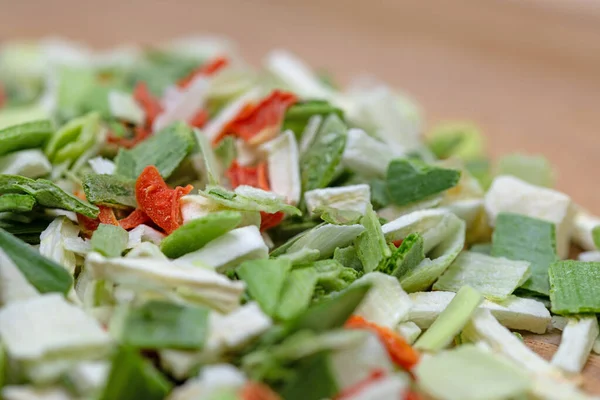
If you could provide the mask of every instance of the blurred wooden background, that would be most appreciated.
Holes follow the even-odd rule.
[[[248,60],[256,64],[271,47],[284,47],[294,51],[314,66],[328,69],[343,82],[360,73],[370,72],[413,95],[425,109],[430,124],[446,119],[472,119],[488,133],[490,153],[495,156],[514,150],[545,154],[558,169],[558,186],[587,208],[600,212],[600,0],[463,0],[441,1],[411,0],[133,0],[106,0],[93,2],[80,0],[0,0],[0,40],[58,35],[80,40],[101,47],[127,42],[150,43],[189,34],[210,34],[228,36],[237,42]],[[586,367],[586,388],[600,394],[600,360],[595,356]],[[556,347],[558,335],[551,335],[543,339],[527,338],[529,344],[546,357],[551,357]]]
[[[600,213],[600,192],[597,187],[600,170],[600,20],[600,0],[455,0],[442,2],[417,0],[172,0],[85,1],[79,0],[0,0],[0,40],[38,37],[51,34],[65,36],[101,46],[127,42],[149,43],[183,35],[204,33],[228,36],[238,42],[243,53],[251,62],[258,63],[265,52],[274,47],[290,48],[315,66],[328,69],[344,82],[358,73],[370,72],[413,95],[426,110],[429,124],[445,119],[473,119],[488,133],[490,153],[495,156],[513,150],[546,154],[559,170],[558,186],[588,208]]]

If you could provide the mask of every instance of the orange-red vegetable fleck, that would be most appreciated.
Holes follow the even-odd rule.
[[[242,400],[281,400],[280,396],[276,393],[268,386],[262,383],[258,382],[247,382],[242,388],[240,392],[240,396]]]
[[[403,239],[398,239],[398,240],[392,242],[396,248],[400,247],[403,242]]]
[[[265,98],[259,103],[253,106],[244,108],[233,121],[227,125],[222,134],[217,137],[216,143],[227,135],[235,135],[252,145],[257,145],[265,142],[273,138],[278,134],[287,109],[298,101],[297,97],[293,93],[274,90],[270,95]]]
[[[128,230],[135,228],[139,225],[148,223],[152,220],[140,209],[137,209],[132,212],[126,217],[120,220],[119,219],[119,224],[123,229]]]
[[[140,175],[136,182],[136,199],[140,208],[155,224],[161,228],[168,234],[177,229],[181,224],[182,220],[179,201],[182,196],[189,193],[193,188],[191,185],[184,187],[169,188],[161,176],[158,170],[155,166],[147,166]]]
[[[208,63],[203,64],[177,83],[178,87],[183,88],[188,87],[195,78],[199,76],[209,76],[214,74],[225,67],[229,64],[229,60],[223,57],[219,57]]]
[[[385,347],[390,357],[394,363],[403,368],[409,370],[419,362],[419,353],[414,349],[400,336],[389,328],[383,327],[368,321],[357,315],[353,315],[348,320],[345,325],[346,328],[355,329],[367,329],[377,334],[379,338]]]
[[[100,222],[100,223],[114,225],[119,225],[119,224],[112,208],[105,206],[100,205],[99,207],[100,211],[98,218]]]
[[[208,120],[209,116],[207,111],[203,109],[200,109],[188,122],[188,124],[192,126],[197,128],[201,128],[205,125]]]
[[[137,103],[144,109],[146,117],[145,126],[147,127],[151,127],[155,119],[163,110],[163,109],[159,101],[152,95],[144,82],[138,82],[135,87],[133,92],[133,96]]]

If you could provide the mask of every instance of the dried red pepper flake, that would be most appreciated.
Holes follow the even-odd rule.
[[[179,200],[184,195],[189,193],[193,188],[191,185],[184,187],[178,187],[174,189],[169,188],[161,176],[157,168],[151,165],[145,168],[136,181],[136,197],[139,207],[155,224],[161,228],[168,234],[172,232],[180,226],[182,222]]]
[[[372,370],[366,378],[347,388],[343,390],[334,397],[334,400],[341,400],[345,398],[349,398],[354,396],[358,394],[367,387],[371,384],[380,380],[385,376],[385,370],[377,368]]]
[[[105,206],[101,206],[101,205],[97,207],[99,207],[100,211],[98,218],[100,222],[100,223],[114,225],[119,225],[119,223],[116,217],[112,208]]]
[[[280,400],[281,398],[278,394],[273,391],[270,387],[262,383],[258,382],[251,382],[246,383],[242,388],[240,392],[240,396],[242,400]]]
[[[397,240],[392,242],[394,246],[398,248],[399,247],[400,247],[403,242],[403,239],[399,239]]]
[[[390,357],[395,364],[407,370],[409,370],[417,364],[419,360],[419,353],[408,344],[405,339],[390,329],[368,321],[357,315],[352,315],[348,320],[345,325],[346,328],[355,329],[367,329],[377,334],[380,340],[385,347]]]
[[[150,92],[147,86],[144,82],[138,82],[135,87],[133,92],[133,96],[137,103],[144,109],[146,117],[145,126],[149,129],[152,125],[155,119],[163,110],[162,106],[159,101]]]
[[[132,229],[142,224],[148,224],[151,220],[141,209],[137,209],[132,212],[126,217],[119,220],[119,224],[123,229],[128,230]]]
[[[199,76],[209,76],[214,74],[228,65],[229,65],[229,60],[224,57],[218,57],[211,61],[212,62],[205,63],[193,71],[187,76],[179,81],[176,85],[180,88],[184,88],[188,87],[195,78]]]
[[[285,217],[285,213],[281,211],[273,213],[260,212],[261,218],[260,232],[265,231],[274,227],[278,225],[282,222]]]
[[[198,110],[196,113],[188,122],[188,124],[193,127],[200,128],[201,128],[205,125],[209,118],[208,112],[203,109]]]
[[[422,399],[421,395],[411,390],[408,390],[404,395],[404,396],[402,400],[420,400]]]
[[[219,140],[229,134],[237,136],[252,145],[257,145],[265,142],[275,137],[278,133],[287,109],[299,100],[293,93],[278,90],[274,90],[271,94],[255,105],[251,108],[247,107],[239,113],[237,117],[227,125],[222,134],[218,136]]]

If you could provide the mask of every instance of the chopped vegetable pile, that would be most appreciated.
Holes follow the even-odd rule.
[[[0,51],[0,396],[7,400],[161,400],[410,400],[591,399],[579,386],[583,367],[592,351],[600,351],[598,315],[600,311],[600,219],[572,202],[571,197],[552,188],[553,170],[543,157],[512,153],[493,164],[485,157],[483,137],[472,123],[446,122],[424,133],[421,111],[411,100],[372,78],[360,80],[343,90],[316,74],[300,60],[286,51],[271,51],[260,70],[246,65],[228,41],[190,38],[151,48],[123,48],[101,53],[67,42],[7,43]],[[522,337],[562,330],[561,344],[550,362],[528,349]],[[566,260],[573,243],[585,250],[578,260]]]

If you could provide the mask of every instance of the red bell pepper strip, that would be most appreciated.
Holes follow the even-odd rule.
[[[408,344],[405,339],[390,329],[370,322],[357,315],[352,315],[348,320],[345,325],[346,328],[355,329],[367,329],[377,334],[380,340],[385,347],[390,357],[395,364],[407,370],[409,370],[417,364],[419,360],[419,353]]]
[[[123,229],[128,230],[132,229],[142,224],[148,224],[151,220],[141,209],[137,209],[132,212],[126,217],[120,220],[119,219],[119,224]]]
[[[195,78],[199,76],[209,76],[214,74],[223,68],[229,65],[229,59],[222,57],[217,57],[213,61],[204,64],[199,67],[193,71],[187,76],[179,81],[176,85],[180,88],[184,88],[188,87]]]
[[[216,137],[212,144],[217,144],[221,139],[228,135],[234,135],[242,139],[252,145],[257,145],[272,139],[278,134],[287,109],[298,101],[297,97],[293,93],[274,90],[270,95],[265,98],[259,103],[253,106],[247,106],[226,126],[222,133]]]
[[[181,225],[182,219],[179,202],[180,198],[184,195],[189,193],[193,188],[190,184],[184,187],[169,188],[161,176],[157,168],[151,165],[145,168],[136,181],[136,199],[140,209],[158,226],[164,230],[167,234],[171,233]]]

